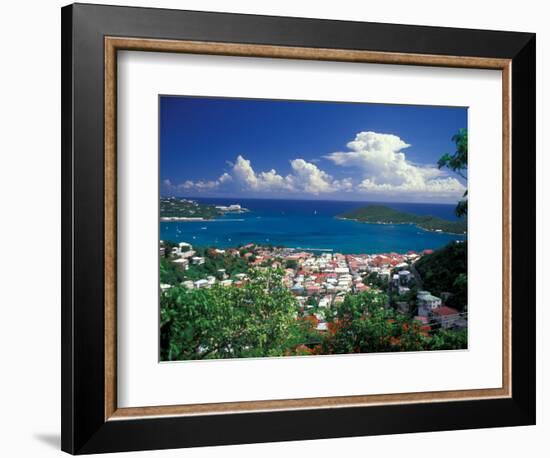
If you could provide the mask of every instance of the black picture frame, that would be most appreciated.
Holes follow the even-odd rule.
[[[62,374],[62,450],[76,454],[325,438],[524,425],[535,425],[535,216],[535,34],[525,33],[339,21],[79,4],[62,7]],[[104,40],[105,36],[205,41],[421,54],[512,59],[512,113],[512,302],[512,394],[510,398],[452,402],[438,402],[212,415],[183,416],[106,421],[104,407],[105,392],[104,255]]]

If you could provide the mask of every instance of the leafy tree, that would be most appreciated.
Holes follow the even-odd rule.
[[[242,288],[215,286],[209,289],[187,289],[177,286],[170,289],[161,296],[161,359],[168,360],[280,356],[293,353],[298,346],[308,340],[312,330],[310,324],[296,318],[298,307],[296,300],[289,290],[282,283],[282,271],[274,269],[249,270],[250,279]]]
[[[170,241],[163,241],[164,251],[164,257],[166,258],[170,258],[172,255],[172,248],[179,246],[177,244],[177,243]]]
[[[186,274],[179,268],[169,259],[161,258],[160,261],[160,283],[172,285],[178,284],[186,279]]]
[[[434,333],[430,341],[429,348],[431,350],[467,349],[467,331],[465,330],[454,331],[442,329],[435,333]]]
[[[318,299],[317,297],[312,295],[312,296],[307,297],[306,301],[305,302],[306,305],[317,306],[318,304]]]
[[[459,273],[455,279],[453,283],[452,291],[453,295],[448,302],[450,306],[451,305],[456,306],[460,309],[463,310],[467,308],[467,289],[468,279],[466,273]]]
[[[416,284],[410,285],[410,290],[404,294],[395,296],[394,299],[397,302],[405,302],[409,304],[409,313],[412,315],[416,315],[417,309],[417,298],[418,288]]]
[[[385,307],[387,300],[386,294],[374,290],[347,295],[343,303],[336,308],[324,309],[319,311],[327,322],[328,332],[323,333],[316,330],[319,319],[314,315],[301,316],[299,305],[295,298],[283,283],[283,271],[279,269],[253,269],[248,272],[249,280],[241,287],[223,287],[217,284],[208,289],[187,289],[177,284],[161,294],[161,360],[261,357],[295,355],[335,354],[367,352],[409,351],[465,348],[467,341],[466,331],[436,330],[431,337],[421,323],[414,321],[390,308]],[[172,262],[165,260],[165,266],[170,266]]]
[[[296,260],[292,259],[289,259],[285,261],[285,266],[286,268],[290,268],[296,270],[298,267],[298,263]]]
[[[421,331],[420,325],[410,320],[392,309],[383,307],[387,300],[386,294],[373,291],[368,291],[357,294],[348,295],[333,317],[328,317],[330,334],[323,342],[325,353],[358,353],[420,350],[426,347],[426,338]]]
[[[461,177],[467,180],[468,146],[468,134],[467,129],[462,128],[452,137],[452,141],[455,142],[456,148],[456,152],[452,154],[444,153],[438,161],[439,169],[446,167]],[[467,215],[467,189],[463,195],[463,199],[459,201],[455,210],[456,215],[460,217]]]
[[[383,291],[386,291],[388,287],[388,281],[380,276],[378,273],[373,271],[368,274],[368,275],[364,277],[363,282],[368,285],[379,289]]]

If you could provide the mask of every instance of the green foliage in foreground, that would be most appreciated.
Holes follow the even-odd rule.
[[[337,216],[343,219],[349,219],[367,223],[388,224],[414,224],[424,229],[432,231],[438,230],[449,233],[462,234],[466,233],[467,229],[467,223],[465,220],[453,221],[449,221],[442,218],[426,215],[416,215],[403,212],[381,205],[370,205],[352,210]]]
[[[465,309],[467,305],[467,241],[458,243],[452,242],[442,248],[435,251],[431,255],[426,255],[416,262],[414,266],[422,278],[424,289],[428,290],[434,295],[439,296],[443,292],[449,292],[453,294],[447,304],[461,311]]]
[[[328,317],[330,331],[323,341],[324,353],[333,354],[408,351],[436,350],[449,349],[461,349],[467,347],[467,335],[466,331],[435,330],[426,328],[419,322],[410,320],[407,316],[384,306],[387,299],[385,294],[372,291],[368,291],[348,296],[332,317]]]
[[[242,287],[223,287],[216,285],[209,289],[186,289],[177,285],[161,295],[161,360],[176,360],[259,357],[318,354],[333,354],[467,348],[466,332],[447,331],[422,328],[421,324],[385,306],[387,299],[385,293],[370,291],[346,296],[345,301],[335,309],[323,310],[329,329],[325,332],[316,331],[317,319],[312,316],[302,317],[297,301],[288,289],[282,284],[282,271],[277,269],[249,270],[250,280]]]
[[[209,289],[194,289],[190,290],[180,287],[172,288],[161,296],[161,356],[163,360],[257,357],[279,356],[309,339],[307,323],[295,319],[298,304],[290,291],[283,286],[281,271],[270,269],[249,271],[250,280],[243,288],[214,286]]]

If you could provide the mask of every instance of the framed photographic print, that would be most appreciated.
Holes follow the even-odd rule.
[[[535,34],[77,4],[62,8],[62,232],[62,449],[75,454],[535,424]]]

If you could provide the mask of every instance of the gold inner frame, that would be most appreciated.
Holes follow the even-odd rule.
[[[369,406],[376,405],[471,400],[511,397],[511,233],[511,60],[504,59],[396,53],[350,50],[188,41],[111,37],[105,37],[104,122],[104,169],[105,263],[104,267],[105,319],[105,387],[104,408],[106,421],[132,419],[155,416],[173,416],[239,413],[267,411]],[[116,278],[117,218],[117,50],[121,50],[254,57],[388,64],[487,69],[500,70],[502,74],[502,215],[503,242],[502,249],[503,261],[502,270],[503,280],[502,303],[503,322],[502,331],[502,388],[371,395],[362,395],[274,400],[117,408],[117,282]]]

